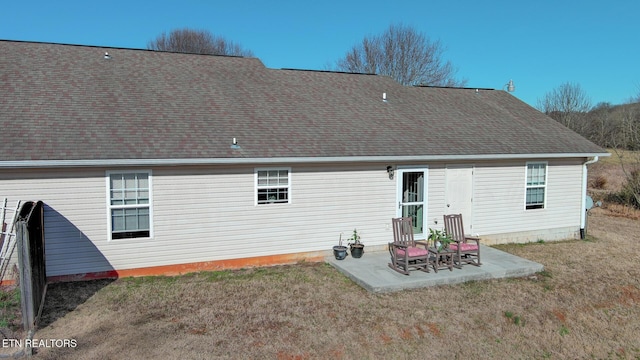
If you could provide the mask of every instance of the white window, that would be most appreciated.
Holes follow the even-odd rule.
[[[541,209],[545,208],[547,173],[547,162],[541,162],[539,163],[527,163],[526,180],[526,209]]]
[[[256,205],[266,204],[290,203],[290,168],[269,168],[267,169],[255,169],[256,191]]]
[[[137,238],[147,238],[151,237],[151,171],[137,171],[133,172],[107,172],[108,192],[108,213],[109,221],[110,239]]]

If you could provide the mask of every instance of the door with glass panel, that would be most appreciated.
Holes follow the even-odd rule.
[[[397,174],[397,188],[398,192],[397,217],[411,217],[413,226],[414,238],[419,239],[426,239],[426,229],[425,222],[426,217],[427,181],[427,169],[398,169]]]

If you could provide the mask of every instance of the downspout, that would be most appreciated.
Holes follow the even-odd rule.
[[[587,166],[594,163],[598,161],[599,157],[594,155],[593,159],[587,161],[583,164],[583,168],[582,175],[583,173],[582,185],[581,216],[580,235],[580,239],[585,239],[586,233],[585,234],[587,210],[586,208],[587,186]]]

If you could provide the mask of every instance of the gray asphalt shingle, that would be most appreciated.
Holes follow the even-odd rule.
[[[340,157],[441,155],[603,153],[602,149],[502,90],[405,87],[384,76],[311,71],[267,69],[258,59],[169,53],[140,50],[8,41],[0,41],[0,122],[3,133],[0,161],[142,159]],[[233,150],[230,146],[233,137],[238,139],[242,150]],[[385,92],[389,101],[381,100]],[[112,56],[105,60],[105,51]]]

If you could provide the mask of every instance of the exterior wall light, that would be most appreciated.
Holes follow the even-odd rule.
[[[389,179],[393,179],[394,177],[394,168],[391,166],[387,166],[386,168],[389,178]]]

